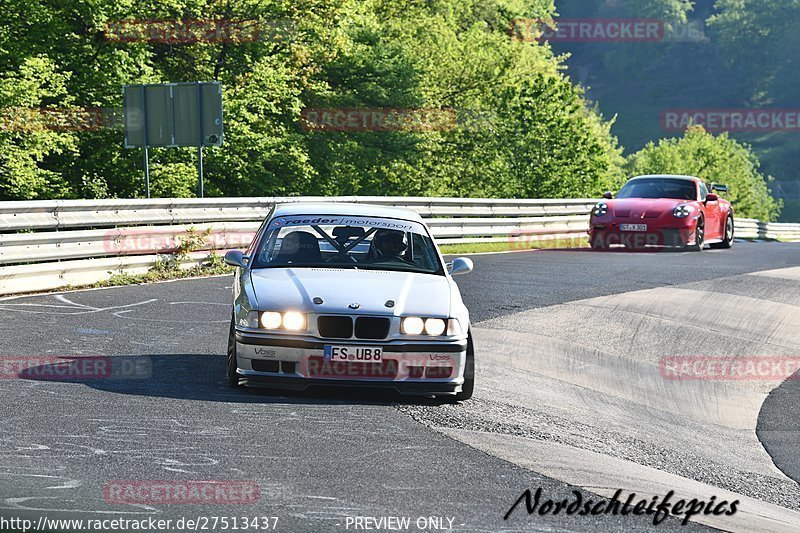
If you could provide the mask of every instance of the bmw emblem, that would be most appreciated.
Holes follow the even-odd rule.
[[[348,305],[349,308],[355,310],[360,309],[361,305],[357,303],[352,303]]]

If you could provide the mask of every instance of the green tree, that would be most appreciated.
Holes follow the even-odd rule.
[[[8,65],[6,80],[3,105],[74,107],[119,108],[123,83],[219,80],[224,89],[225,146],[206,149],[205,184],[208,195],[385,194],[521,196],[593,195],[619,180],[622,158],[608,121],[604,121],[565,76],[563,58],[554,55],[547,45],[515,42],[508,33],[512,18],[547,18],[554,14],[553,0],[335,0],[244,0],[232,3],[212,0],[78,0],[74,2],[3,0],[11,7],[0,11],[0,64]],[[143,196],[140,149],[124,150],[119,127],[95,131],[4,132],[0,192],[3,198]],[[352,132],[308,132],[298,126],[302,108],[426,108],[454,114],[454,127],[431,131]],[[194,20],[247,20],[279,31],[252,42],[120,42],[109,38],[106,29],[121,20]],[[192,195],[197,188],[194,149],[153,149],[151,156],[154,195]],[[22,78],[35,81],[32,97],[24,99],[16,86]]]
[[[72,100],[67,93],[66,86],[69,76],[58,72],[52,62],[47,57],[29,57],[23,61],[17,70],[0,74],[0,196],[9,199],[36,199],[69,197],[72,191],[63,174],[57,170],[49,169],[48,162],[57,155],[68,155],[73,158],[77,153],[77,137],[72,133],[59,131],[51,125],[46,113],[41,112],[42,108],[59,101],[61,107],[69,106]]]
[[[645,148],[629,157],[627,163],[627,169],[630,175],[660,174],[679,174],[696,176],[709,183],[714,182],[728,185],[730,189],[728,199],[732,202],[737,216],[753,218],[766,221],[776,221],[780,213],[781,203],[771,198],[768,183],[772,178],[765,178],[759,171],[759,161],[748,146],[731,139],[725,132],[717,137],[707,132],[700,126],[690,126],[681,139],[663,139],[656,144],[651,142]]]
[[[796,100],[797,88],[800,83],[800,58],[797,53],[800,48],[800,0],[718,0],[715,5],[717,12],[708,19],[709,28],[714,32],[714,42],[719,47],[731,67],[738,73],[751,102],[760,105]]]

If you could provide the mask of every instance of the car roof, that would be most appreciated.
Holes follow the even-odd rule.
[[[311,215],[361,216],[368,217],[389,218],[413,221],[422,223],[422,217],[417,213],[409,209],[389,206],[355,203],[327,202],[299,202],[276,204],[274,216]]]
[[[685,175],[672,175],[664,174],[662,175],[647,175],[637,176],[628,180],[631,181],[641,179],[651,179],[655,178],[666,179],[678,179],[692,181],[701,181],[697,177]]]

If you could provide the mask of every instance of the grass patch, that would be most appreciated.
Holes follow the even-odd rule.
[[[449,244],[441,245],[440,248],[443,255],[475,254],[476,253],[490,253],[542,249],[559,249],[582,248],[588,247],[588,237],[583,237],[571,239],[538,240],[523,236],[518,239],[514,240],[481,243]]]
[[[220,260],[210,259],[202,264],[188,268],[164,267],[159,263],[147,272],[142,274],[115,273],[108,279],[89,285],[93,288],[151,283],[155,282],[188,278],[228,274],[232,274],[235,268],[225,264]],[[216,258],[220,256],[208,256]]]
[[[163,256],[148,272],[141,274],[113,273],[109,279],[97,282],[89,287],[104,287],[140,284],[195,277],[229,274],[233,273],[235,268],[224,263],[223,259],[220,255],[213,251],[197,265],[190,268],[182,268],[182,264],[190,259],[190,254],[203,248],[206,243],[206,238],[210,235],[211,227],[203,232],[198,232],[191,227],[185,236],[180,238],[178,246],[174,253]]]

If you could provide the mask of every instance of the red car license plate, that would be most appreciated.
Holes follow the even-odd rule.
[[[621,224],[620,227],[621,231],[625,231],[646,232],[648,228],[647,224]]]

